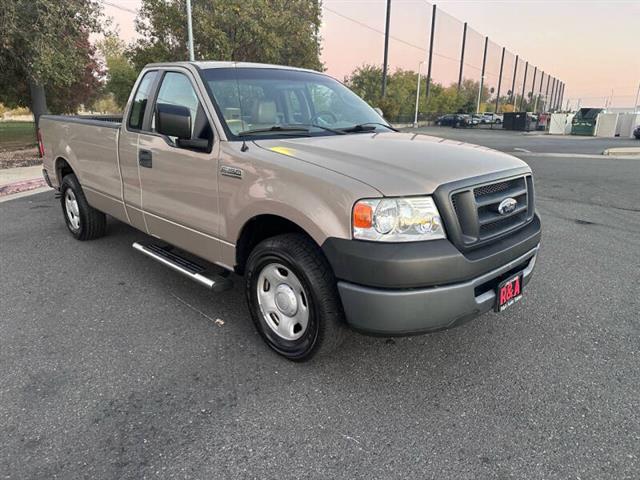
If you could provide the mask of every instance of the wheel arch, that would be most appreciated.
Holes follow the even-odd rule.
[[[54,169],[58,185],[61,185],[63,177],[68,174],[73,174],[77,175],[75,171],[67,159],[59,155],[54,162]]]
[[[306,236],[317,244],[317,240],[308,232],[300,226],[298,222],[280,215],[272,214],[259,214],[252,217],[245,222],[241,229],[236,243],[235,254],[235,271],[239,274],[243,274],[246,266],[246,262],[254,247],[263,240],[279,235],[287,233],[299,233]]]

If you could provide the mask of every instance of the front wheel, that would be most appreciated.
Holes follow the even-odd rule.
[[[314,242],[302,234],[285,234],[267,239],[256,246],[249,257],[246,270],[246,292],[248,304],[254,324],[266,343],[279,354],[291,360],[300,361],[307,360],[317,354],[326,354],[338,347],[342,340],[345,328],[343,311],[332,270],[322,253]]]

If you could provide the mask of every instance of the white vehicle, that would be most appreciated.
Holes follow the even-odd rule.
[[[502,124],[503,122],[503,115],[494,113],[493,112],[489,112],[487,113],[483,113],[482,115],[483,119],[482,123],[497,124]]]

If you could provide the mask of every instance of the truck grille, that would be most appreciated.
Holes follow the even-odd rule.
[[[454,192],[450,195],[451,205],[455,214],[458,225],[454,230],[460,234],[458,242],[461,246],[469,248],[488,243],[522,227],[534,218],[534,209],[533,181],[530,174],[513,178],[476,186],[470,186]],[[510,203],[511,208],[500,210],[500,206],[503,202]]]

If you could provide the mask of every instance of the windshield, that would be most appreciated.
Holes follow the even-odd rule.
[[[215,68],[202,70],[202,74],[230,139],[263,138],[272,136],[305,136],[330,135],[389,129],[385,120],[363,100],[339,82],[323,74],[295,70],[264,68]],[[368,127],[353,130],[358,124]]]

